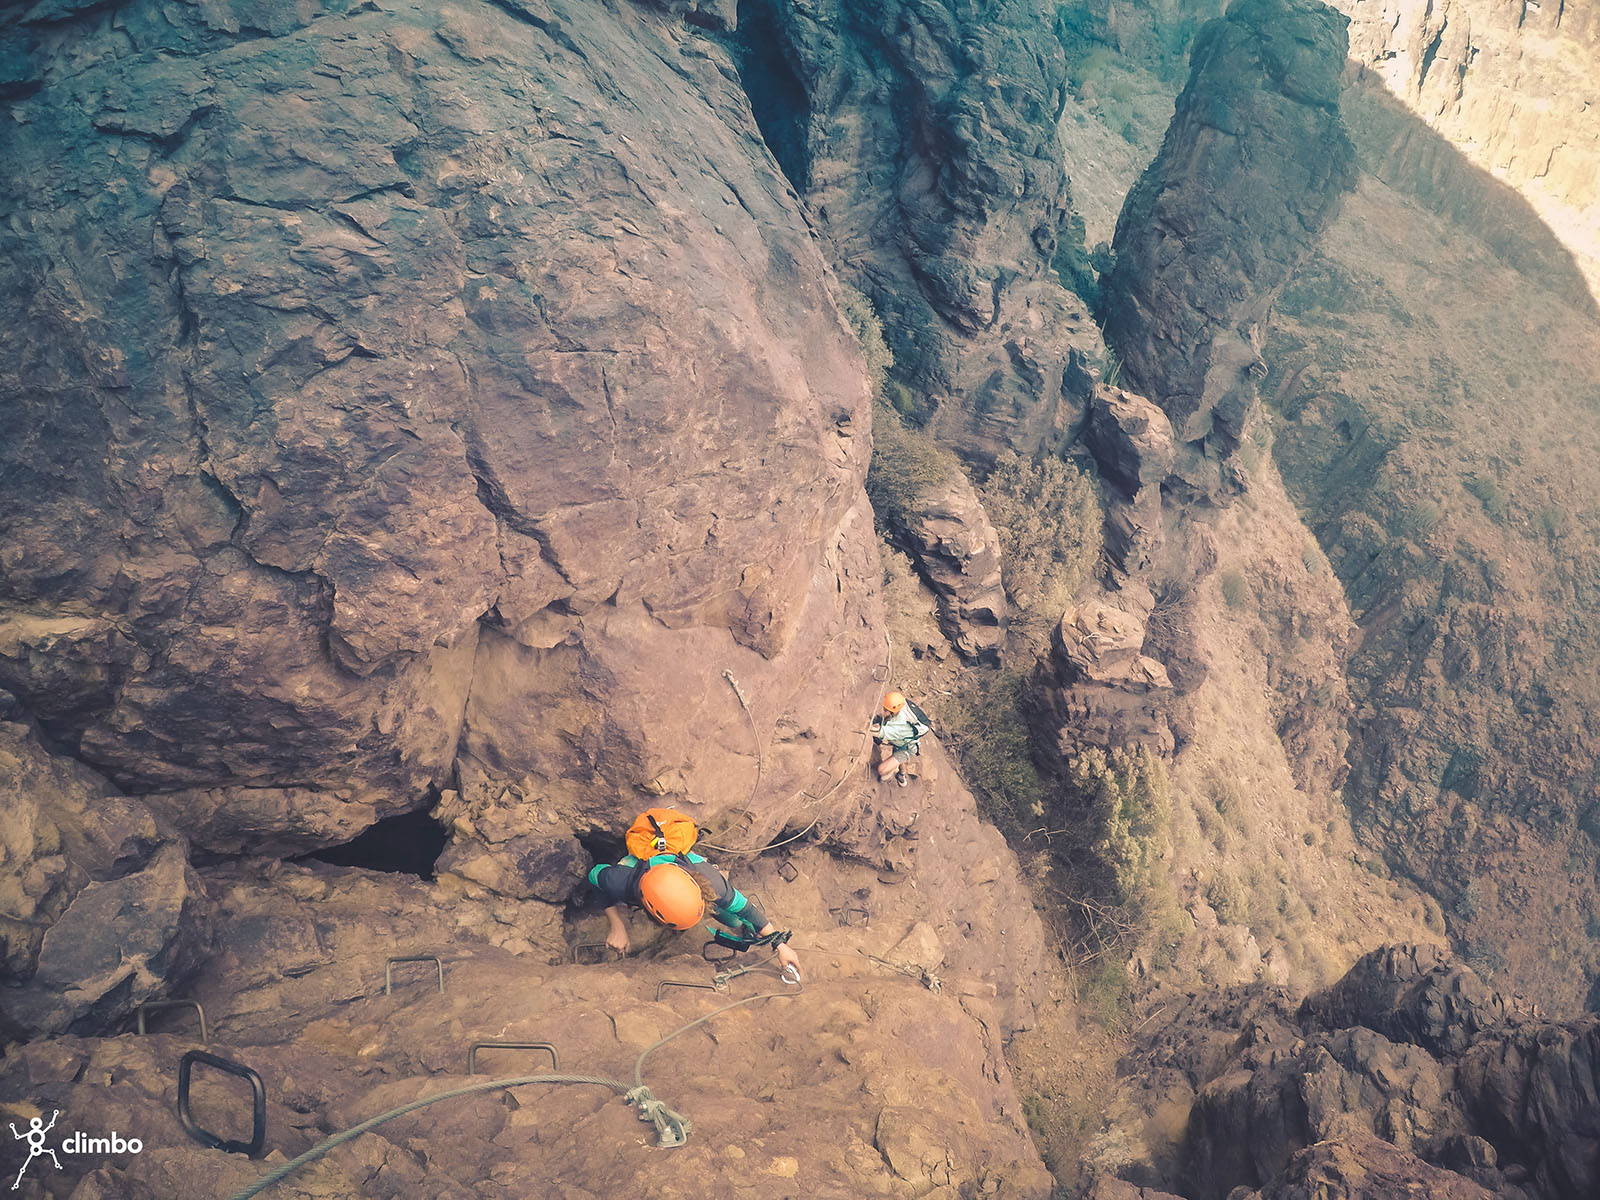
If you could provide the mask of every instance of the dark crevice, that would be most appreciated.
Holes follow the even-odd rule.
[[[1417,93],[1421,93],[1429,73],[1440,51],[1444,34],[1444,28],[1442,24],[1440,28],[1424,51],[1417,80]]]
[[[292,860],[298,862],[312,860],[339,866],[353,867],[390,873],[411,875],[432,881],[436,862],[448,841],[448,834],[444,826],[432,817],[431,806],[380,820],[350,841],[305,855]]]
[[[731,42],[739,75],[760,133],[784,174],[798,194],[804,195],[809,185],[810,167],[808,136],[811,114],[809,96],[787,58],[780,38],[778,25],[767,0],[741,0],[738,6],[737,31]]]

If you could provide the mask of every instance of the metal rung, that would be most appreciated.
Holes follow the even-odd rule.
[[[393,967],[398,964],[419,963],[433,962],[437,969],[437,990],[441,993],[445,990],[444,981],[444,973],[441,960],[437,956],[431,955],[389,957],[386,961],[385,995],[392,995],[392,977]]]
[[[889,668],[887,664],[879,664],[873,667],[871,678],[877,682],[886,682],[889,677]]]
[[[827,790],[833,781],[833,775],[827,767],[818,767],[816,777],[810,787],[801,793],[805,798],[820,799],[827,794]]]
[[[870,925],[870,913],[865,907],[858,905],[848,905],[829,909],[830,914],[836,917],[842,926]]]
[[[621,951],[617,951],[603,942],[578,944],[573,948],[572,958],[573,964],[584,965],[597,965],[602,962],[606,961],[605,952],[611,951],[613,956],[611,961],[619,961],[625,957]],[[591,962],[583,964],[583,956],[585,952],[597,952]]]
[[[780,864],[777,871],[780,877],[786,882],[792,882],[798,877],[799,872],[791,859],[785,859]]]
[[[720,990],[713,984],[674,980],[669,979],[658,982],[655,999],[660,1002],[662,992],[665,988],[672,987],[715,991]]]
[[[187,1133],[195,1140],[205,1146],[254,1158],[260,1154],[264,1145],[266,1117],[264,1084],[259,1074],[247,1066],[203,1051],[191,1050],[180,1059],[177,1103],[180,1122]],[[249,1142],[225,1139],[201,1127],[193,1120],[190,1110],[190,1088],[192,1068],[197,1062],[246,1080],[252,1088],[252,1136]]]
[[[200,1039],[204,1045],[209,1041],[206,1019],[203,1009],[199,1002],[191,999],[175,1000],[145,1001],[136,1007],[137,1033],[144,1036],[147,1032],[146,1023],[146,1014],[176,1008],[193,1008],[197,1015],[200,1033]]]
[[[476,1058],[479,1050],[488,1049],[511,1050],[538,1050],[548,1052],[552,1060],[552,1070],[559,1070],[560,1065],[557,1050],[553,1045],[545,1042],[523,1042],[484,1041],[473,1043],[469,1048],[467,1067],[467,1074],[471,1075],[476,1073]]]

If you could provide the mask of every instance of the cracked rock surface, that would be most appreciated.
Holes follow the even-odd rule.
[[[568,825],[606,825],[648,793],[718,812],[740,805],[768,829],[859,720],[855,699],[807,677],[854,679],[880,658],[870,523],[862,495],[867,399],[858,353],[794,197],[772,165],[725,51],[696,24],[726,22],[730,5],[318,3],[265,9],[238,3],[6,6],[6,160],[33,165],[4,179],[0,388],[10,410],[0,456],[0,683],[60,746],[191,829],[202,849],[285,853],[330,844],[459,780],[469,804],[521,780],[556,800]]]

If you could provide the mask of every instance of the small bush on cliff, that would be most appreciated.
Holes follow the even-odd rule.
[[[867,377],[874,399],[882,398],[888,381],[888,374],[895,362],[893,354],[886,342],[881,322],[872,303],[863,293],[841,281],[839,285],[839,309],[854,332],[861,349],[866,368]]]
[[[1249,588],[1242,573],[1236,570],[1229,570],[1222,573],[1219,579],[1219,587],[1224,601],[1230,609],[1241,610],[1245,607],[1249,597]]]
[[[1015,669],[964,671],[952,696],[940,703],[929,702],[935,708],[941,734],[959,762],[962,775],[988,818],[1009,837],[1025,836],[1036,827],[1043,813],[1044,785],[1031,754],[1027,719],[1023,704],[1026,678]]]
[[[1103,515],[1095,486],[1075,465],[1050,455],[1036,461],[1007,452],[1002,453],[980,493],[983,505],[1001,541],[1003,582],[1009,599],[1017,610],[1012,627],[1035,644],[1043,640],[1071,602],[1074,595],[1098,563],[1102,548]]]
[[[915,509],[918,498],[961,469],[954,455],[937,445],[930,434],[908,426],[892,408],[882,402],[873,405],[873,451],[866,480],[866,492],[880,523],[896,521]]]
[[[1158,877],[1159,864],[1168,851],[1171,806],[1169,782],[1162,759],[1146,748],[1107,750],[1091,749],[1078,754],[1067,764],[1067,782],[1094,838],[1090,850],[1106,874],[1107,896],[1118,904],[1143,908]]]

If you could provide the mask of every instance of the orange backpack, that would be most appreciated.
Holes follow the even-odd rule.
[[[672,808],[651,808],[639,816],[628,829],[625,839],[628,852],[636,858],[646,859],[654,855],[686,853],[694,844],[698,836],[698,828],[690,817]]]

